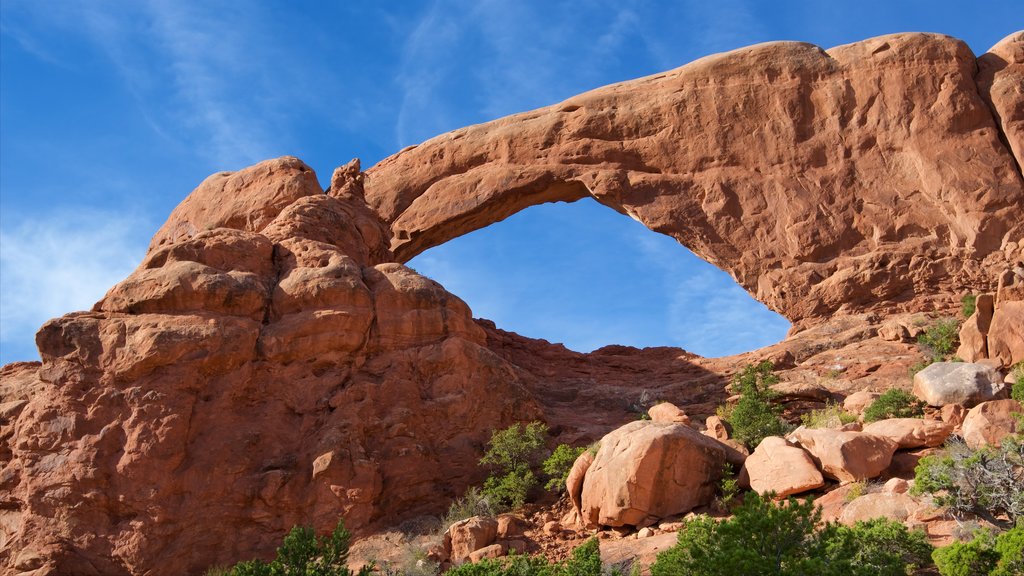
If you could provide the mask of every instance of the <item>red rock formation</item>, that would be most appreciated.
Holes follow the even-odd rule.
[[[287,157],[207,179],[176,209],[154,238],[143,263],[93,308],[47,322],[36,336],[43,362],[8,365],[0,373],[0,565],[6,574],[198,574],[209,566],[270,554],[291,525],[312,523],[323,531],[341,516],[359,533],[421,513],[436,513],[482,474],[476,464],[491,429],[542,416],[561,440],[577,444],[596,439],[634,417],[643,389],[684,408],[697,420],[725,400],[724,375],[747,361],[770,357],[808,366],[830,365],[843,353],[845,393],[887,383],[913,360],[907,343],[875,341],[877,315],[824,317],[837,311],[928,308],[969,284],[975,291],[995,289],[989,280],[1022,256],[1020,34],[1007,39],[976,62],[964,43],[937,35],[909,34],[879,38],[826,51],[801,43],[771,43],[702,59],[678,70],[593,91],[552,107],[453,132],[392,156],[364,174],[356,161],[337,170],[326,194],[303,162]],[[485,321],[473,321],[464,302],[400,264],[418,252],[542,201],[579,199],[587,194],[692,248],[804,329],[773,348],[721,360],[700,359],[679,349],[608,347],[588,355],[502,331]]]
[[[519,369],[486,348],[486,333],[472,321],[468,307],[439,285],[398,264],[376,262],[386,253],[386,230],[356,195],[319,192],[309,168],[291,157],[265,162],[236,174],[212,176],[170,216],[140,267],[89,311],[49,321],[36,336],[43,362],[5,367],[3,406],[13,397],[18,415],[5,448],[3,563],[11,570],[48,574],[200,573],[211,565],[271,554],[290,525],[311,523],[327,530],[341,517],[356,531],[412,513],[434,512],[461,487],[481,479],[476,460],[492,428],[540,415],[536,405],[520,383]]]
[[[502,219],[530,205],[552,201],[573,201],[588,195],[660,232],[673,236],[704,259],[725,270],[758,299],[796,323],[836,312],[916,300],[963,285],[988,286],[995,263],[1006,261],[1001,248],[1016,250],[1023,233],[1024,186],[1017,164],[1001,137],[1020,149],[1021,66],[1017,63],[1023,41],[1018,33],[986,54],[983,90],[1000,112],[1000,125],[978,91],[976,58],[962,41],[934,34],[897,34],[824,50],[808,44],[777,41],[704,58],[672,71],[591,91],[553,106],[458,130],[406,149],[369,169],[366,180],[367,200],[392,227],[394,255],[404,261],[430,247]]]

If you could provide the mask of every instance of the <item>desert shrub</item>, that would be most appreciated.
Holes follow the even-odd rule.
[[[559,492],[564,491],[567,478],[576,460],[587,448],[585,447],[571,447],[565,444],[560,444],[542,464],[542,469],[549,479],[544,488]]]
[[[972,316],[976,310],[976,306],[977,296],[973,294],[967,294],[961,298],[961,312],[964,318],[968,318]]]
[[[477,487],[470,487],[463,495],[452,502],[441,523],[441,530],[445,530],[456,522],[476,516],[494,516],[497,512],[490,498]]]
[[[915,469],[915,479],[912,494],[931,494],[937,505],[946,507],[951,515],[958,520],[970,515],[982,518],[1001,528],[1009,528],[1024,520],[1024,442],[1019,436],[1004,438],[1000,447],[988,446],[973,450],[960,441],[949,442],[943,452],[922,458]]]
[[[446,572],[446,576],[602,576],[602,569],[598,539],[591,539],[574,550],[570,558],[562,562],[550,564],[541,556],[511,555],[505,558],[482,560],[476,563],[457,566]]]
[[[991,576],[1019,576],[1024,574],[1024,527],[1017,527],[999,535],[995,541],[995,549],[1000,556],[999,564]]]
[[[291,530],[277,550],[276,558],[269,563],[255,560],[239,563],[230,569],[229,576],[350,576],[354,573],[347,567],[348,554],[351,535],[345,528],[343,522],[341,520],[330,536],[317,537],[311,527],[297,526]],[[365,566],[357,572],[357,576],[370,576],[373,570],[373,566]]]
[[[838,557],[849,561],[855,574],[887,576],[904,576],[931,565],[933,548],[928,542],[926,534],[921,530],[908,531],[902,523],[883,518],[878,518],[867,521],[858,521],[852,527],[836,526],[826,540],[826,553],[831,557]]]
[[[1015,383],[1011,386],[1011,398],[1019,402],[1024,406],[1024,360],[1016,364],[1010,369],[1015,379]]]
[[[801,416],[801,423],[808,428],[838,428],[844,425],[857,421],[857,416],[847,412],[839,405],[835,403],[828,403],[824,408],[813,410]]]
[[[851,502],[863,495],[867,494],[869,489],[866,481],[863,480],[853,482],[849,485],[849,489],[844,497],[845,502]]]
[[[794,575],[813,574],[821,576],[901,576],[916,568],[929,565],[931,548],[922,532],[909,532],[899,523],[882,519],[857,523],[853,528],[829,524],[819,527],[820,511],[810,502],[801,503],[792,498],[779,505],[755,493],[749,493],[730,519],[718,521],[704,516],[687,522],[678,534],[678,542],[674,547],[660,554],[651,569],[652,576],[729,576],[737,574],[754,575]]]
[[[721,409],[718,414],[732,427],[734,439],[753,449],[767,436],[776,436],[785,434],[790,428],[780,417],[782,409],[771,402],[778,396],[769,386],[779,382],[779,377],[773,373],[774,366],[769,360],[755,365],[749,364],[733,378],[733,391],[742,395],[734,407]]]
[[[866,408],[863,414],[865,423],[891,418],[905,418],[922,416],[924,412],[924,403],[906,391],[899,389],[890,389],[877,398],[871,405]]]
[[[923,333],[918,336],[918,342],[933,362],[947,360],[953,356],[959,343],[959,321],[950,318],[938,320],[926,328]]]
[[[727,509],[735,503],[741,491],[738,480],[731,465],[727,463],[723,467],[719,484],[719,491],[718,503],[722,509]]]
[[[548,428],[541,422],[531,422],[525,426],[514,424],[506,429],[494,432],[488,444],[489,448],[480,461],[481,465],[489,466],[496,472],[485,480],[482,493],[495,505],[519,508],[526,502],[530,491],[539,483],[533,469],[545,457],[544,443]]]
[[[983,576],[991,574],[998,564],[1000,554],[994,549],[992,536],[981,530],[972,541],[966,542],[955,542],[947,546],[936,549],[931,555],[942,576]]]

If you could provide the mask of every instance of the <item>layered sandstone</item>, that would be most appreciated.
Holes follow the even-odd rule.
[[[909,343],[876,339],[883,316],[837,312],[927,309],[970,289],[994,291],[991,279],[1021,257],[1024,199],[1020,170],[1021,34],[1010,37],[977,61],[962,42],[939,35],[903,34],[826,50],[799,43],[770,43],[706,58],[670,72],[596,90],[558,105],[446,134],[384,160],[364,174],[356,161],[337,170],[326,192],[302,161],[286,157],[206,179],[176,210],[154,238],[142,264],[92,309],[51,320],[36,334],[42,362],[7,365],[0,373],[0,569],[18,574],[187,574],[253,557],[268,557],[293,524],[331,528],[341,515],[358,534],[423,513],[437,514],[467,486],[481,481],[478,459],[491,430],[519,421],[543,418],[563,442],[588,443],[636,417],[631,406],[646,390],[681,407],[698,422],[725,401],[724,377],[744,363],[772,357],[795,373],[843,360],[846,370],[829,393],[886,386],[913,361]],[[472,315],[462,300],[401,264],[421,251],[540,202],[578,199],[587,195],[672,237],[730,273],[756,297],[798,323],[799,331],[773,348],[721,360],[702,359],[677,349],[610,346],[586,355],[503,331]],[[662,512],[644,503],[627,523],[646,523]],[[580,470],[569,490],[580,501],[591,470]],[[685,425],[676,426],[696,446],[711,441]]]

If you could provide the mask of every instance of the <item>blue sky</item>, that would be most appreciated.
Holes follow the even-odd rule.
[[[352,2],[140,0],[125,1],[5,0],[0,4],[0,362],[37,358],[32,336],[45,319],[88,307],[139,263],[150,237],[177,203],[208,174],[287,154],[303,158],[325,183],[334,167],[359,156],[366,167],[403,147],[448,130],[553,103],[591,88],[672,68],[705,55],[768,40],[804,40],[828,47],[897,31],[935,31],[961,37],[978,53],[1024,24],[1019,0],[967,4],[959,1],[762,2],[758,0],[678,1],[516,1]],[[536,207],[420,255],[410,265],[442,283],[499,326],[587,351],[604,344],[676,345],[708,356],[750,350],[780,339],[789,325],[749,298],[728,276],[693,257],[685,249],[592,201]]]

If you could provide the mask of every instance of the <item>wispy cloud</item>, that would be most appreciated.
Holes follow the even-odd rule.
[[[144,219],[120,213],[80,210],[45,215],[7,227],[0,232],[0,295],[0,363],[37,358],[31,335],[47,320],[71,311],[89,309],[113,285],[124,278],[138,263],[146,250],[146,239],[152,224]]]

